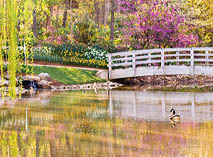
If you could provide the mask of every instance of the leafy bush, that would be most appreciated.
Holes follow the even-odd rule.
[[[64,56],[64,54],[65,52],[70,51],[74,52],[83,53],[85,49],[85,47],[84,46],[79,44],[79,45],[67,43],[65,43],[60,45],[44,44],[42,48],[46,47],[47,50],[48,48],[48,53],[53,55]]]
[[[90,44],[95,36],[96,32],[96,26],[93,21],[87,20],[83,20],[85,21],[80,21],[75,23],[73,30],[73,34],[76,41],[80,43],[89,44]]]
[[[56,45],[46,44],[46,45],[40,48],[35,48],[33,49],[34,55],[34,60],[40,61],[44,61],[49,62],[62,64],[71,65],[85,66],[92,67],[103,68],[107,68],[107,61],[106,57],[107,51],[97,46],[87,48],[81,45],[74,45],[70,44]]]

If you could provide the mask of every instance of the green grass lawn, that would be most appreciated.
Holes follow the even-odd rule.
[[[81,84],[88,83],[99,82],[103,82],[106,81],[102,79],[95,76],[95,75],[97,71],[86,70],[82,69],[70,68],[60,67],[56,67],[38,66],[34,66],[33,69],[34,69],[34,73],[37,74],[44,73],[48,73],[52,79],[65,84],[67,85],[74,84]]]

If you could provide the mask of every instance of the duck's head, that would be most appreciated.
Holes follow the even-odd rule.
[[[175,114],[175,110],[173,108],[169,111],[173,113],[173,116]]]

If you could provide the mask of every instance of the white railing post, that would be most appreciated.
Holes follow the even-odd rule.
[[[161,49],[161,74],[165,73],[164,72],[164,63],[165,65],[164,58],[164,49]]]
[[[136,66],[135,52],[136,51],[132,51],[132,66],[133,72],[133,76],[135,76]]]
[[[109,65],[109,75],[108,76],[110,81],[111,77],[112,67],[111,58],[111,54],[108,54],[109,62],[108,67]]]
[[[148,55],[148,66],[151,66],[151,52],[149,52]]]
[[[205,53],[206,64],[210,63],[208,62],[209,58],[208,54],[208,50],[206,50]]]
[[[127,66],[128,62],[128,56],[126,54],[125,59],[125,63]],[[125,69],[128,67],[124,66]]]
[[[176,59],[177,61],[178,59],[178,63],[176,60],[176,63],[178,66],[179,64],[179,58],[180,60],[179,54],[180,54],[178,50],[176,53]]]
[[[194,74],[194,51],[192,47],[190,51],[191,61],[191,74]]]

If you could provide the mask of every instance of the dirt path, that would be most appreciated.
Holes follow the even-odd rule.
[[[106,69],[92,68],[88,67],[84,67],[69,65],[63,65],[55,63],[41,62],[36,61],[31,65],[36,66],[41,66],[56,67],[66,67],[80,69],[91,70],[95,70],[99,72],[101,71],[105,71]]]

